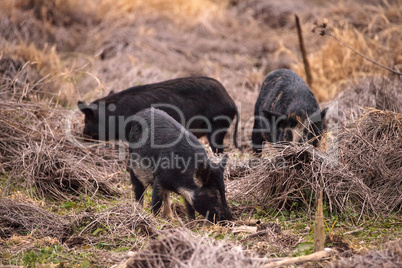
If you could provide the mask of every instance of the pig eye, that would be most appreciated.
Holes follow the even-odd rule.
[[[298,122],[297,120],[293,118],[289,118],[288,121],[288,126],[291,128],[297,127],[295,126],[299,123]]]

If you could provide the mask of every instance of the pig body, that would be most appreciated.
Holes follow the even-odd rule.
[[[217,80],[206,77],[189,77],[187,78],[180,78],[157,83],[144,85],[133,87],[117,93],[113,93],[103,98],[97,100],[88,105],[80,101],[78,102],[78,106],[85,115],[85,120],[84,135],[97,140],[127,140],[128,129],[126,124],[130,121],[129,117],[146,108],[154,107],[163,110],[197,137],[207,136],[208,140],[213,152],[223,153],[223,140],[235,116],[237,117],[233,138],[235,147],[239,148],[236,142],[238,122],[239,122],[238,111],[234,102],[225,89]]]
[[[164,216],[171,216],[169,193],[174,192],[182,196],[185,202],[189,219],[194,219],[196,210],[213,222],[233,219],[225,197],[225,187],[223,179],[224,167],[227,160],[226,155],[220,164],[216,164],[210,161],[203,147],[196,137],[165,112],[154,108],[148,108],[136,114],[130,126],[129,138],[130,152],[129,170],[135,194],[136,200],[142,203],[144,191],[148,186],[152,186],[152,211],[158,214],[163,203]]]
[[[292,143],[308,142],[317,147],[323,130],[323,121],[327,109],[320,110],[319,105],[311,90],[301,77],[291,70],[285,69],[279,69],[268,74],[263,83],[255,105],[254,120],[254,125],[252,135],[253,150],[257,153],[261,152],[264,140],[271,143]]]

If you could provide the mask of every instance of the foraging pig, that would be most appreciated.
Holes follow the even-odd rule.
[[[163,203],[163,216],[171,216],[169,197],[169,192],[175,192],[184,198],[189,219],[195,219],[195,210],[211,221],[223,221],[232,219],[231,213],[226,201],[223,175],[228,156],[224,156],[220,164],[216,164],[210,161],[202,145],[194,135],[187,130],[164,111],[153,108],[148,108],[136,114],[132,119],[130,126],[129,139],[130,153],[129,168],[136,199],[143,204],[143,194],[147,186],[152,185],[153,189],[152,196],[152,212],[158,213]]]
[[[254,116],[255,116],[252,137],[253,150],[257,153],[261,152],[264,141],[275,143],[303,142],[307,141],[317,147],[323,130],[323,122],[327,109],[320,110],[318,103],[312,92],[302,78],[292,71],[287,69],[279,69],[270,73],[265,79],[262,85],[261,90],[256,102]]]
[[[153,107],[163,110],[193,133],[197,138],[207,135],[208,140],[213,152],[223,153],[223,140],[236,114],[237,117],[233,139],[235,147],[239,148],[236,141],[237,135],[237,129],[239,120],[238,111],[235,104],[221,83],[214,79],[206,77],[189,77],[187,78],[180,78],[157,83],[133,87],[117,93],[112,93],[105,97],[97,100],[88,105],[80,101],[78,102],[78,106],[85,115],[85,120],[84,135],[99,140],[111,140],[115,139],[124,140],[127,136],[128,132],[127,123],[127,118],[146,108]]]

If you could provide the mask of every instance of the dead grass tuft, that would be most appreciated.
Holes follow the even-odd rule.
[[[150,242],[147,248],[136,253],[122,265],[118,267],[176,267],[180,266],[193,267],[244,267],[262,264],[265,259],[254,259],[250,257],[238,246],[228,243],[221,243],[217,242],[212,239],[204,237],[196,236],[188,231],[179,229],[165,231],[161,234],[161,238],[155,241]]]
[[[402,183],[401,179],[402,169],[402,114],[387,111],[383,111],[372,108],[367,110],[360,119],[356,121],[352,127],[346,129],[341,134],[339,140],[340,161],[347,165],[348,169],[363,181],[373,192],[373,202],[378,211],[382,211],[388,213],[393,211],[400,212],[402,208]]]
[[[162,226],[151,213],[145,212],[139,204],[132,200],[126,201],[119,201],[119,205],[113,207],[104,211],[96,213],[86,213],[78,215],[78,222],[89,221],[79,235],[84,235],[91,234],[97,229],[105,231],[101,232],[103,240],[107,238],[108,236],[113,239],[117,237],[127,237],[131,235],[141,235],[148,238],[157,235],[159,231],[156,228],[157,225]]]
[[[352,211],[361,214],[383,214],[387,215],[401,210],[402,199],[400,175],[402,171],[402,147],[401,140],[402,118],[400,114],[373,109],[369,109],[360,120],[354,122],[339,135],[338,141],[332,149],[324,153],[306,145],[302,147],[290,146],[275,150],[267,147],[264,153],[267,157],[260,159],[250,160],[249,174],[239,180],[235,180],[228,183],[228,198],[236,201],[240,200],[275,210],[288,209],[297,209],[303,206],[309,210],[315,206],[316,192],[323,191],[329,209],[348,214]]]
[[[33,44],[28,45],[24,44],[14,46],[7,43],[0,52],[10,56],[0,57],[0,74],[2,77],[0,84],[0,95],[5,99],[13,98],[19,100],[31,100],[34,96],[39,99],[46,98],[56,101],[66,101],[74,91],[74,84],[68,82],[71,77],[71,73],[64,65],[55,47],[48,47],[46,44],[41,51]]]
[[[236,200],[274,210],[307,208],[309,210],[315,206],[316,193],[322,190],[327,197],[330,209],[344,212],[348,211],[351,207],[355,209],[354,203],[359,203],[358,212],[366,212],[367,207],[363,205],[370,201],[371,194],[370,189],[359,179],[355,176],[342,164],[336,161],[333,154],[327,153],[322,153],[316,150],[312,147],[307,145],[303,147],[289,146],[276,151],[271,148],[266,148],[264,154],[269,155],[269,157],[251,160],[252,164],[250,165],[249,174],[240,180],[233,181],[227,185],[230,200]]]
[[[388,242],[385,246],[385,250],[372,250],[362,255],[356,255],[350,258],[344,258],[331,262],[328,267],[336,268],[340,267],[344,268],[365,267],[373,268],[376,267],[399,267],[402,263],[402,240],[395,240],[397,241]]]
[[[50,212],[45,210],[37,205],[26,201],[2,198],[0,198],[0,214],[2,215],[0,219],[0,238],[8,238],[16,234],[23,235],[29,234],[34,237],[55,237],[60,241],[68,236],[72,231],[68,220],[61,216],[57,216]],[[15,243],[19,242],[14,239]]]
[[[119,195],[119,190],[112,186],[111,180],[123,171],[113,152],[105,152],[105,158],[94,149],[86,148],[74,143],[67,135],[68,126],[74,128],[74,120],[68,125],[69,110],[57,109],[41,104],[14,103],[15,102],[1,102],[0,109],[0,148],[1,170],[9,175],[7,184],[21,183],[35,196],[42,198],[49,196],[57,200],[68,200],[82,194],[91,196],[97,194],[104,196]],[[3,190],[7,191],[7,187]]]

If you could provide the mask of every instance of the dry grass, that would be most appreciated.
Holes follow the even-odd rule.
[[[369,268],[380,267],[384,268],[389,267],[400,267],[402,264],[402,240],[397,240],[385,244],[385,249],[381,250],[372,250],[361,255],[356,255],[350,258],[342,258],[339,260],[331,262],[327,267],[339,268],[353,268],[355,267],[360,268],[367,267]]]
[[[61,241],[70,235],[72,231],[71,227],[67,218],[61,216],[57,216],[33,203],[21,200],[0,198],[0,214],[2,215],[0,219],[0,238],[8,238],[16,234],[23,235],[28,235],[35,237],[48,237],[46,236],[54,237]]]
[[[154,216],[147,212],[146,213],[139,204],[132,200],[121,200],[118,205],[101,212],[93,213],[81,213],[76,220],[76,225],[84,221],[90,221],[86,223],[84,228],[80,231],[79,236],[83,235],[89,237],[96,230],[102,230],[101,234],[104,241],[107,236],[113,239],[139,235],[141,234],[146,239],[153,237],[159,232],[156,228],[156,226],[160,225]],[[169,227],[169,224],[165,225]],[[161,225],[162,229],[164,226]]]
[[[128,259],[122,267],[212,267],[249,267],[262,264],[264,259],[254,259],[253,256],[247,256],[245,252],[238,246],[228,243],[221,243],[209,238],[191,234],[188,230],[178,229],[163,232],[160,239],[151,242],[145,249],[138,252]]]
[[[344,164],[372,190],[373,194],[372,201],[378,211],[388,213],[393,211],[400,212],[402,208],[402,183],[401,179],[402,169],[402,115],[388,111],[382,111],[374,109],[368,109],[362,117],[354,123],[354,127],[345,130],[340,136],[339,143],[340,161]]]
[[[43,104],[1,102],[0,125],[0,147],[1,171],[8,174],[7,185],[14,184],[15,180],[22,181],[27,190],[34,196],[41,198],[49,196],[57,200],[68,200],[73,197],[83,194],[92,196],[98,194],[105,196],[118,195],[119,191],[110,181],[124,170],[121,166],[117,156],[110,152],[105,152],[106,158],[94,149],[89,149],[74,143],[66,133],[69,115],[68,110],[55,109]],[[71,122],[72,136],[74,133],[74,121]],[[7,187],[3,190],[7,193]]]
[[[361,117],[364,113],[366,108],[371,107],[379,110],[396,112],[397,113],[402,113],[402,100],[400,97],[402,93],[402,88],[399,79],[368,77],[360,79],[357,84],[354,82],[350,82],[343,91],[339,93],[335,99],[329,102],[321,104],[321,107],[329,107],[325,122],[328,133],[337,135],[340,127],[344,126]]]
[[[366,112],[361,119],[355,122],[343,131],[339,136],[338,141],[330,151],[323,153],[309,146],[298,147],[290,146],[278,150],[266,147],[265,154],[267,158],[250,160],[248,174],[243,178],[229,182],[227,186],[230,200],[240,200],[274,210],[289,209],[298,209],[303,206],[309,210],[315,207],[315,202],[318,192],[322,190],[330,210],[338,211],[346,215],[352,211],[361,214],[367,214],[386,215],[393,212],[400,212],[402,205],[402,195],[400,191],[402,184],[400,177],[402,165],[401,126],[402,119],[400,114],[372,109]],[[240,172],[244,173],[244,166],[240,165]]]
[[[153,13],[157,13],[160,15],[168,17],[179,23],[185,22],[189,23],[188,18],[191,18],[191,24],[195,24],[208,17],[216,17],[222,14],[227,5],[227,1],[220,1],[206,0],[208,1],[196,0],[189,1],[183,0],[175,0],[167,2],[162,0],[152,0],[148,1],[140,0],[119,0],[115,1],[107,0],[102,0],[97,7],[97,10],[99,17],[115,20],[121,17],[122,14],[135,14],[148,15]]]
[[[332,152],[327,154],[321,153],[312,147],[296,147],[290,146],[279,150],[273,150],[267,147],[264,153],[269,156],[268,158],[256,159],[250,168],[249,174],[242,178],[229,183],[227,187],[229,192],[228,197],[231,200],[241,200],[245,203],[257,205],[265,209],[280,210],[284,209],[289,210],[298,210],[303,208],[309,211],[315,207],[316,195],[321,189],[327,199],[327,203],[330,209],[346,213],[351,210],[363,213],[372,211],[372,197],[371,190],[358,178],[352,173],[341,163],[337,162]]]
[[[386,4],[382,6],[362,5],[348,1],[344,2],[342,1],[330,9],[327,15],[333,17],[328,22],[330,33],[343,41],[356,50],[368,57],[384,65],[392,68],[396,67],[401,69],[402,65],[402,58],[399,52],[402,50],[402,45],[400,41],[402,38],[402,4],[397,2],[392,5]],[[309,57],[310,64],[314,81],[314,84],[312,89],[319,101],[327,101],[333,99],[337,93],[343,91],[344,87],[351,80],[355,82],[359,79],[368,75],[387,76],[391,73],[365,60],[332,38],[326,35],[326,42],[319,51],[312,53]],[[303,74],[304,65],[301,61],[292,67],[300,74]]]
[[[227,177],[229,198],[232,202],[249,201],[253,203],[233,207],[234,215],[240,217],[244,211],[254,213],[257,205],[274,210],[288,209],[313,211],[316,191],[322,189],[326,196],[325,202],[330,209],[346,213],[355,212],[367,215],[387,215],[401,210],[401,157],[400,99],[401,93],[400,80],[394,79],[386,72],[360,58],[328,36],[322,37],[310,32],[314,18],[328,17],[330,32],[364,54],[385,65],[401,69],[402,10],[400,1],[342,1],[328,5],[318,1],[295,2],[287,0],[281,2],[257,0],[244,1],[158,0],[93,0],[83,3],[78,0],[19,0],[4,2],[0,11],[0,149],[1,196],[11,197],[24,186],[23,194],[34,200],[41,199],[41,206],[9,199],[0,199],[1,215],[9,215],[0,221],[3,233],[10,243],[18,243],[19,236],[9,239],[13,233],[31,233],[49,245],[58,241],[47,241],[46,235],[64,239],[63,246],[82,253],[82,245],[89,245],[98,252],[96,265],[116,262],[110,248],[128,247],[137,251],[149,242],[147,249],[137,253],[132,261],[135,265],[159,264],[167,266],[258,266],[253,258],[232,243],[221,243],[183,231],[156,231],[158,225],[168,230],[172,226],[149,214],[126,197],[130,194],[124,163],[118,160],[115,149],[76,146],[65,133],[65,122],[71,112],[56,104],[74,105],[78,99],[92,100],[105,95],[112,89],[119,91],[131,86],[191,75],[206,75],[219,79],[239,106],[243,125],[253,113],[254,103],[265,75],[276,68],[291,68],[303,75],[293,14],[300,16],[315,81],[313,91],[321,101],[333,99],[338,108],[331,116],[343,130],[332,138],[338,147],[323,153],[308,147],[288,147],[281,151],[265,151],[268,157],[256,163],[247,159],[250,155],[233,153]],[[289,255],[300,239],[291,234],[270,233],[249,242],[246,249],[263,255],[279,252]],[[60,212],[54,203],[66,201],[76,202],[80,208],[63,211],[69,216],[60,216],[41,209],[48,205]],[[75,139],[81,134],[83,117],[73,116],[72,132]],[[97,204],[83,210],[80,198],[87,195]],[[109,200],[110,196],[120,199],[117,206]],[[392,111],[363,110],[360,106]],[[177,212],[184,211],[184,206],[175,204]],[[61,234],[70,228],[74,230],[72,235]],[[41,240],[30,241],[30,249]],[[121,196],[121,184],[128,195]],[[209,233],[217,227],[207,227]],[[148,240],[159,235],[160,240]]]
[[[46,44],[41,51],[33,44],[28,45],[24,44],[16,45],[6,44],[2,49],[1,53],[6,56],[0,57],[0,62],[2,78],[0,84],[0,96],[6,99],[13,98],[18,100],[43,99],[52,100],[57,103],[67,103],[70,96],[74,94],[74,85],[72,82],[73,71],[66,68],[54,46],[49,48]]]

